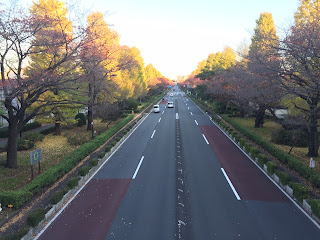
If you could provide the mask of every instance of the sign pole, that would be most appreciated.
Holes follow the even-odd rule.
[[[31,165],[31,180],[33,180],[33,175],[34,177],[33,170],[33,165]]]

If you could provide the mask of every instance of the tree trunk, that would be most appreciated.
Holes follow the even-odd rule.
[[[318,114],[316,110],[315,112],[315,107],[311,106],[310,107],[310,116],[309,131],[308,135],[309,137],[309,141],[308,156],[313,157],[318,157],[318,148],[319,150],[318,135],[317,126]],[[316,106],[315,104],[314,106]]]
[[[263,128],[264,120],[265,112],[266,108],[264,107],[259,107],[259,108],[256,113],[255,124],[255,128]]]
[[[87,126],[87,130],[92,130],[92,126],[93,118],[92,108],[90,107],[88,107],[88,111],[87,118],[88,121]]]
[[[18,132],[18,126],[16,118],[12,119],[11,118],[9,122],[8,133],[8,139],[7,152],[7,156],[6,167],[11,168],[16,168],[18,167],[17,162],[17,158]]]
[[[56,122],[55,125],[55,135],[61,135],[61,123],[60,122]]]

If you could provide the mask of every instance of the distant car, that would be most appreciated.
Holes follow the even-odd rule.
[[[159,113],[160,112],[160,108],[159,105],[154,105],[153,110],[154,113]]]
[[[173,96],[173,93],[170,93],[170,96]]]
[[[174,107],[173,102],[168,102],[167,108],[168,107],[169,108],[173,108]]]

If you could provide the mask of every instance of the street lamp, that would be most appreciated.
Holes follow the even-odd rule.
[[[94,137],[94,124],[92,120],[91,124],[92,134],[92,140]]]

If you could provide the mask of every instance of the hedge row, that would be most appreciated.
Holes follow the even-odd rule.
[[[254,133],[249,131],[245,128],[240,125],[227,116],[223,116],[223,119],[234,127],[249,139],[259,145],[272,155],[278,159],[281,162],[288,165],[288,167],[297,172],[303,177],[311,182],[313,186],[318,187],[320,187],[320,174],[311,169],[302,162],[294,157],[282,151],[275,146],[273,144]]]
[[[76,164],[89,155],[104,143],[118,131],[133,119],[133,115],[130,115],[104,133],[99,135],[91,141],[84,144],[74,151],[60,162],[45,172],[41,174],[31,182],[18,191],[12,191],[0,192],[0,202],[5,206],[9,204],[12,204],[14,208],[19,208],[33,197],[37,193],[43,188],[50,186],[54,183],[61,177],[72,169]]]
[[[25,124],[22,130],[22,132],[24,132],[34,129],[41,127],[41,123],[37,122],[31,122],[33,123],[29,123]],[[0,138],[7,138],[8,136],[8,127],[4,127],[0,128]]]

